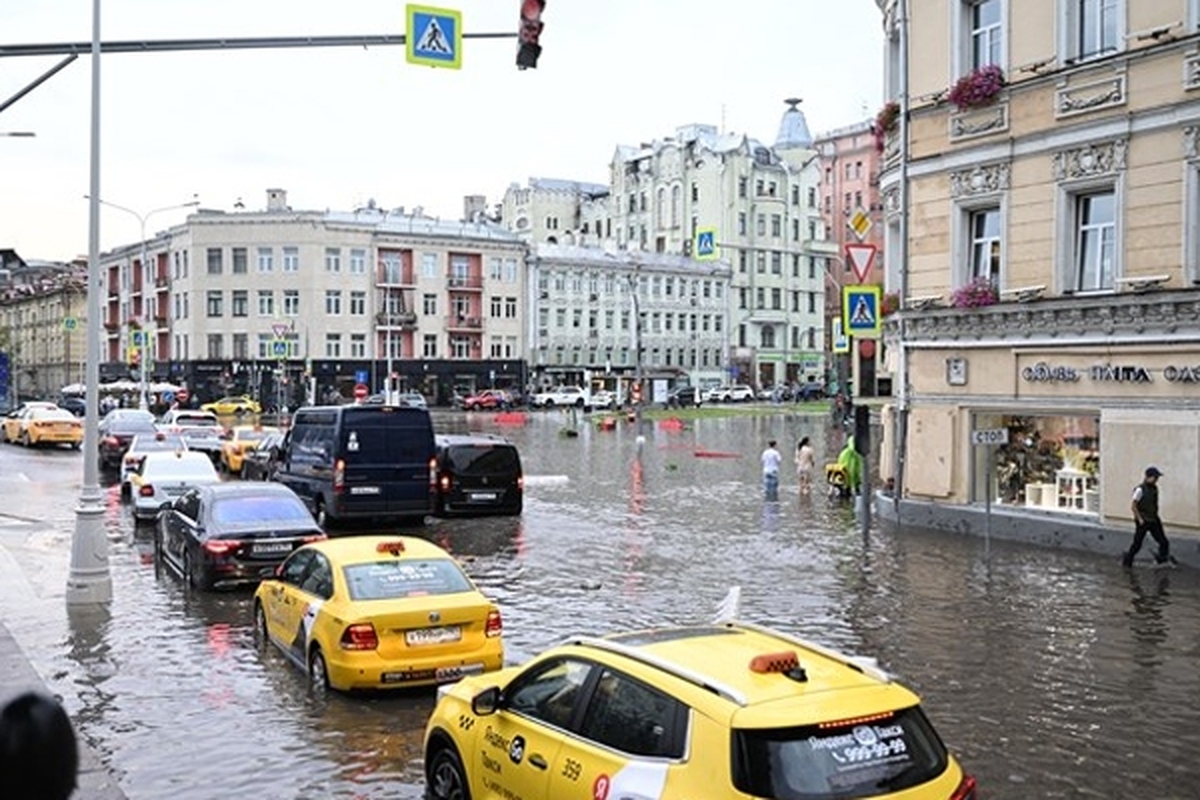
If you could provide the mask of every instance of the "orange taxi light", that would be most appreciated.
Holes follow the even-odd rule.
[[[389,553],[392,555],[398,555],[406,550],[403,541],[388,541],[377,544],[376,548],[376,552],[383,553]]]
[[[757,673],[786,673],[796,669],[800,666],[797,654],[792,651],[783,651],[774,653],[762,654],[753,658],[750,663],[750,670]]]
[[[872,715],[819,723],[818,727],[822,729],[831,728],[842,728],[889,719],[895,716],[893,712],[889,711]]]

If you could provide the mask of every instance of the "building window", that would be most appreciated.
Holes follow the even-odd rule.
[[[437,295],[433,294],[423,294],[423,315],[432,316],[438,313]]]
[[[325,264],[326,272],[336,274],[341,273],[341,253],[340,248],[325,248]]]
[[[235,247],[231,249],[232,269],[232,274],[247,274],[247,248]]]
[[[327,290],[325,293],[325,311],[327,315],[341,315],[342,295],[341,291],[335,290]]]
[[[499,297],[491,297],[489,305],[489,316],[492,318],[500,318],[502,313],[502,299]]]
[[[691,203],[698,203],[700,198],[698,184],[694,182],[691,185]]]
[[[283,273],[297,273],[299,270],[299,255],[298,248],[289,246],[282,248],[283,259],[282,266]]]
[[[248,317],[248,290],[233,290],[231,301],[231,316],[236,317]]]
[[[777,238],[782,235],[782,217],[778,214],[773,214],[771,217],[771,236]]]
[[[1018,416],[976,413],[971,421],[973,429],[1007,429],[1009,444],[1003,447],[973,447],[972,500],[981,501],[988,497],[993,504],[1098,515],[1100,510],[1101,444],[1100,418],[1092,415],[1040,415]],[[989,474],[993,476],[991,486],[987,486]],[[993,459],[990,469],[986,459]]]
[[[223,291],[208,291],[206,301],[207,316],[211,318],[219,317],[223,317]]]
[[[220,248],[208,248],[206,253],[207,259],[207,273],[210,275],[221,275],[223,270],[223,250]]]
[[[807,206],[811,209],[817,209],[817,191],[815,187],[809,187],[807,191]],[[796,187],[797,191],[799,187]]]
[[[236,333],[232,335],[232,358],[237,359],[249,359],[248,333]]]
[[[998,206],[970,212],[969,228],[970,232],[969,279],[986,278],[995,286],[1000,286],[1001,249],[1002,251],[1000,210]]]
[[[433,279],[437,277],[437,253],[422,253],[422,278]]]
[[[762,286],[755,289],[755,309],[761,310],[766,308],[766,297],[765,290]]]
[[[761,335],[760,339],[762,349],[775,349],[775,345],[776,334],[774,326],[766,325],[761,330]]]
[[[766,251],[760,251],[762,250],[756,252],[756,260],[757,272],[763,275],[766,271]]]
[[[748,178],[744,176],[738,177],[738,188],[737,190],[739,198],[746,198],[748,190]]]
[[[366,338],[365,334],[350,334],[350,351],[349,356],[352,358],[366,358]]]
[[[1112,190],[1076,195],[1073,202],[1074,220],[1074,251],[1072,260],[1073,278],[1071,284],[1075,291],[1109,290],[1114,286],[1116,251],[1116,194]]]
[[[506,297],[505,302],[504,316],[508,319],[516,319],[518,311],[517,297]]]
[[[361,275],[366,273],[366,251],[362,249],[351,249],[350,256],[349,270],[350,274],[354,274]]]
[[[468,336],[452,336],[450,340],[451,350],[451,357],[458,359],[467,359],[471,357],[472,341]]]
[[[969,35],[971,56],[970,63],[972,69],[978,69],[985,66],[1002,64],[1002,39],[1001,0],[979,0],[972,3],[969,10]]]
[[[758,236],[766,236],[766,216],[763,214],[757,214],[756,227]]]
[[[269,273],[273,272],[273,249],[268,247],[260,247],[257,251],[257,268],[259,273]]]
[[[514,284],[517,282],[517,263],[516,259],[506,259],[504,263],[504,282]]]
[[[681,214],[681,194],[682,190],[680,185],[677,184],[672,187],[671,198],[671,228],[677,228],[680,226]]]
[[[327,333],[325,337],[325,354],[326,358],[341,358],[341,333]]]
[[[422,342],[422,356],[425,358],[438,358],[437,336],[432,334],[424,334]]]
[[[258,315],[261,317],[268,317],[273,316],[275,311],[274,294],[272,290],[258,290]]]
[[[300,313],[300,295],[299,290],[284,290],[283,295],[283,315],[290,317],[297,317]]]
[[[774,310],[782,310],[782,290],[778,288],[771,288],[771,308]]]
[[[779,251],[772,251],[771,256],[771,273],[777,275],[782,275],[782,253]]]
[[[738,212],[738,233],[741,237],[747,235],[747,216],[745,212]]]
[[[353,316],[363,316],[366,312],[366,291],[351,291],[350,295],[349,310],[349,314]]]
[[[208,351],[207,358],[211,360],[220,360],[224,358],[223,353],[223,335],[219,334],[209,334],[207,337],[207,347]]]
[[[1060,16],[1062,20],[1059,52],[1066,62],[1100,57],[1124,49],[1125,25],[1127,0],[1059,0]]]

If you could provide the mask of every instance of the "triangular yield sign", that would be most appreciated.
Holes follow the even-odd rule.
[[[860,284],[865,283],[869,274],[877,249],[874,244],[846,244],[846,251],[847,257]]]
[[[282,338],[289,332],[290,326],[288,323],[275,323],[271,325],[276,338]]]

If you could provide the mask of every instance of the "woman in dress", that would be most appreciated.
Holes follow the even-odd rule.
[[[815,454],[810,442],[809,437],[805,436],[798,443],[794,458],[799,489],[801,494],[808,494],[811,487],[812,475],[815,464]]]

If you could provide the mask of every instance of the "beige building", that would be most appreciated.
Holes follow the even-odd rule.
[[[888,273],[906,290],[901,313],[890,318],[889,329],[907,355],[894,365],[908,376],[900,487],[915,508],[984,505],[1042,515],[1052,523],[1129,527],[1131,492],[1150,463],[1163,470],[1163,518],[1168,528],[1200,529],[1200,147],[1200,3],[1195,0],[924,0],[910,3],[907,248],[901,240],[901,127],[889,133],[882,184],[888,218]],[[888,89],[899,92],[902,65],[896,0],[879,0],[890,40]],[[883,478],[893,478],[894,428],[885,424]],[[972,444],[972,431],[998,431],[1008,444]],[[1004,85],[989,81],[987,65],[1001,68]]]
[[[0,396],[0,406],[26,398],[55,398],[65,385],[83,381],[86,358],[86,267],[81,264],[22,263],[8,271],[0,282],[0,352],[8,355],[8,397]]]
[[[154,377],[186,382],[206,396],[237,388],[263,393],[263,381],[297,386],[305,373],[315,377],[323,394],[329,386],[346,395],[364,373],[373,392],[382,390],[389,374],[437,402],[448,402],[454,387],[524,386],[525,247],[515,236],[482,218],[463,223],[370,206],[349,212],[291,210],[283,190],[270,190],[265,210],[226,212],[201,210],[146,243],[144,268],[141,242],[103,254],[107,369],[120,369],[142,333],[149,342],[142,361],[153,361]]]
[[[506,191],[501,204],[501,219],[506,228],[514,232],[524,241],[533,244],[545,243],[573,246],[595,246],[611,236],[611,223],[606,215],[608,187],[598,184],[549,178],[530,178],[526,185],[512,184]]]

